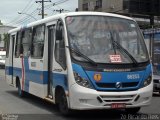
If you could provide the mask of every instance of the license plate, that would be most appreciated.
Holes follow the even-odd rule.
[[[113,103],[111,106],[112,109],[125,108],[127,106],[123,103]]]

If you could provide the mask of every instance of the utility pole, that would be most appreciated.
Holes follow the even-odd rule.
[[[65,9],[60,9],[59,11],[61,14],[64,10]]]
[[[41,9],[42,20],[44,17],[44,2],[51,2],[51,0],[47,1],[42,0],[40,1],[36,1],[36,3],[42,3],[42,11]]]
[[[154,13],[155,9],[154,11],[155,7],[154,4],[154,0],[151,0],[150,11],[151,12],[150,17],[150,25],[152,30],[152,34],[150,36],[150,53],[153,65],[154,63]],[[152,11],[153,11],[153,12],[152,13]]]

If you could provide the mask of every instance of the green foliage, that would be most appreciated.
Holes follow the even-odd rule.
[[[3,36],[4,39],[2,40],[7,41],[9,37],[10,36],[6,33],[3,34],[4,38]]]
[[[6,46],[7,41],[9,38],[9,34],[8,33],[4,33],[3,36],[4,46]]]
[[[0,25],[3,25],[1,21],[0,19]]]

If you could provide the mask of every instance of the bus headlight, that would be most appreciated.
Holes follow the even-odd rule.
[[[144,81],[142,85],[142,87],[145,87],[149,85],[152,81],[152,77],[150,76],[145,80]]]
[[[76,83],[80,85],[81,86],[89,88],[93,88],[91,84],[88,79],[82,78],[78,73],[74,72],[74,75]]]

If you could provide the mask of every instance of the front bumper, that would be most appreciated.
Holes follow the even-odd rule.
[[[81,110],[98,109],[111,109],[111,105],[115,103],[124,103],[127,109],[128,108],[137,107],[146,106],[150,104],[152,96],[153,90],[153,81],[150,85],[144,88],[142,88],[136,91],[115,92],[104,92],[98,91],[91,89],[82,87],[76,84],[72,85],[70,91],[69,97],[70,101],[70,108],[72,109]]]

